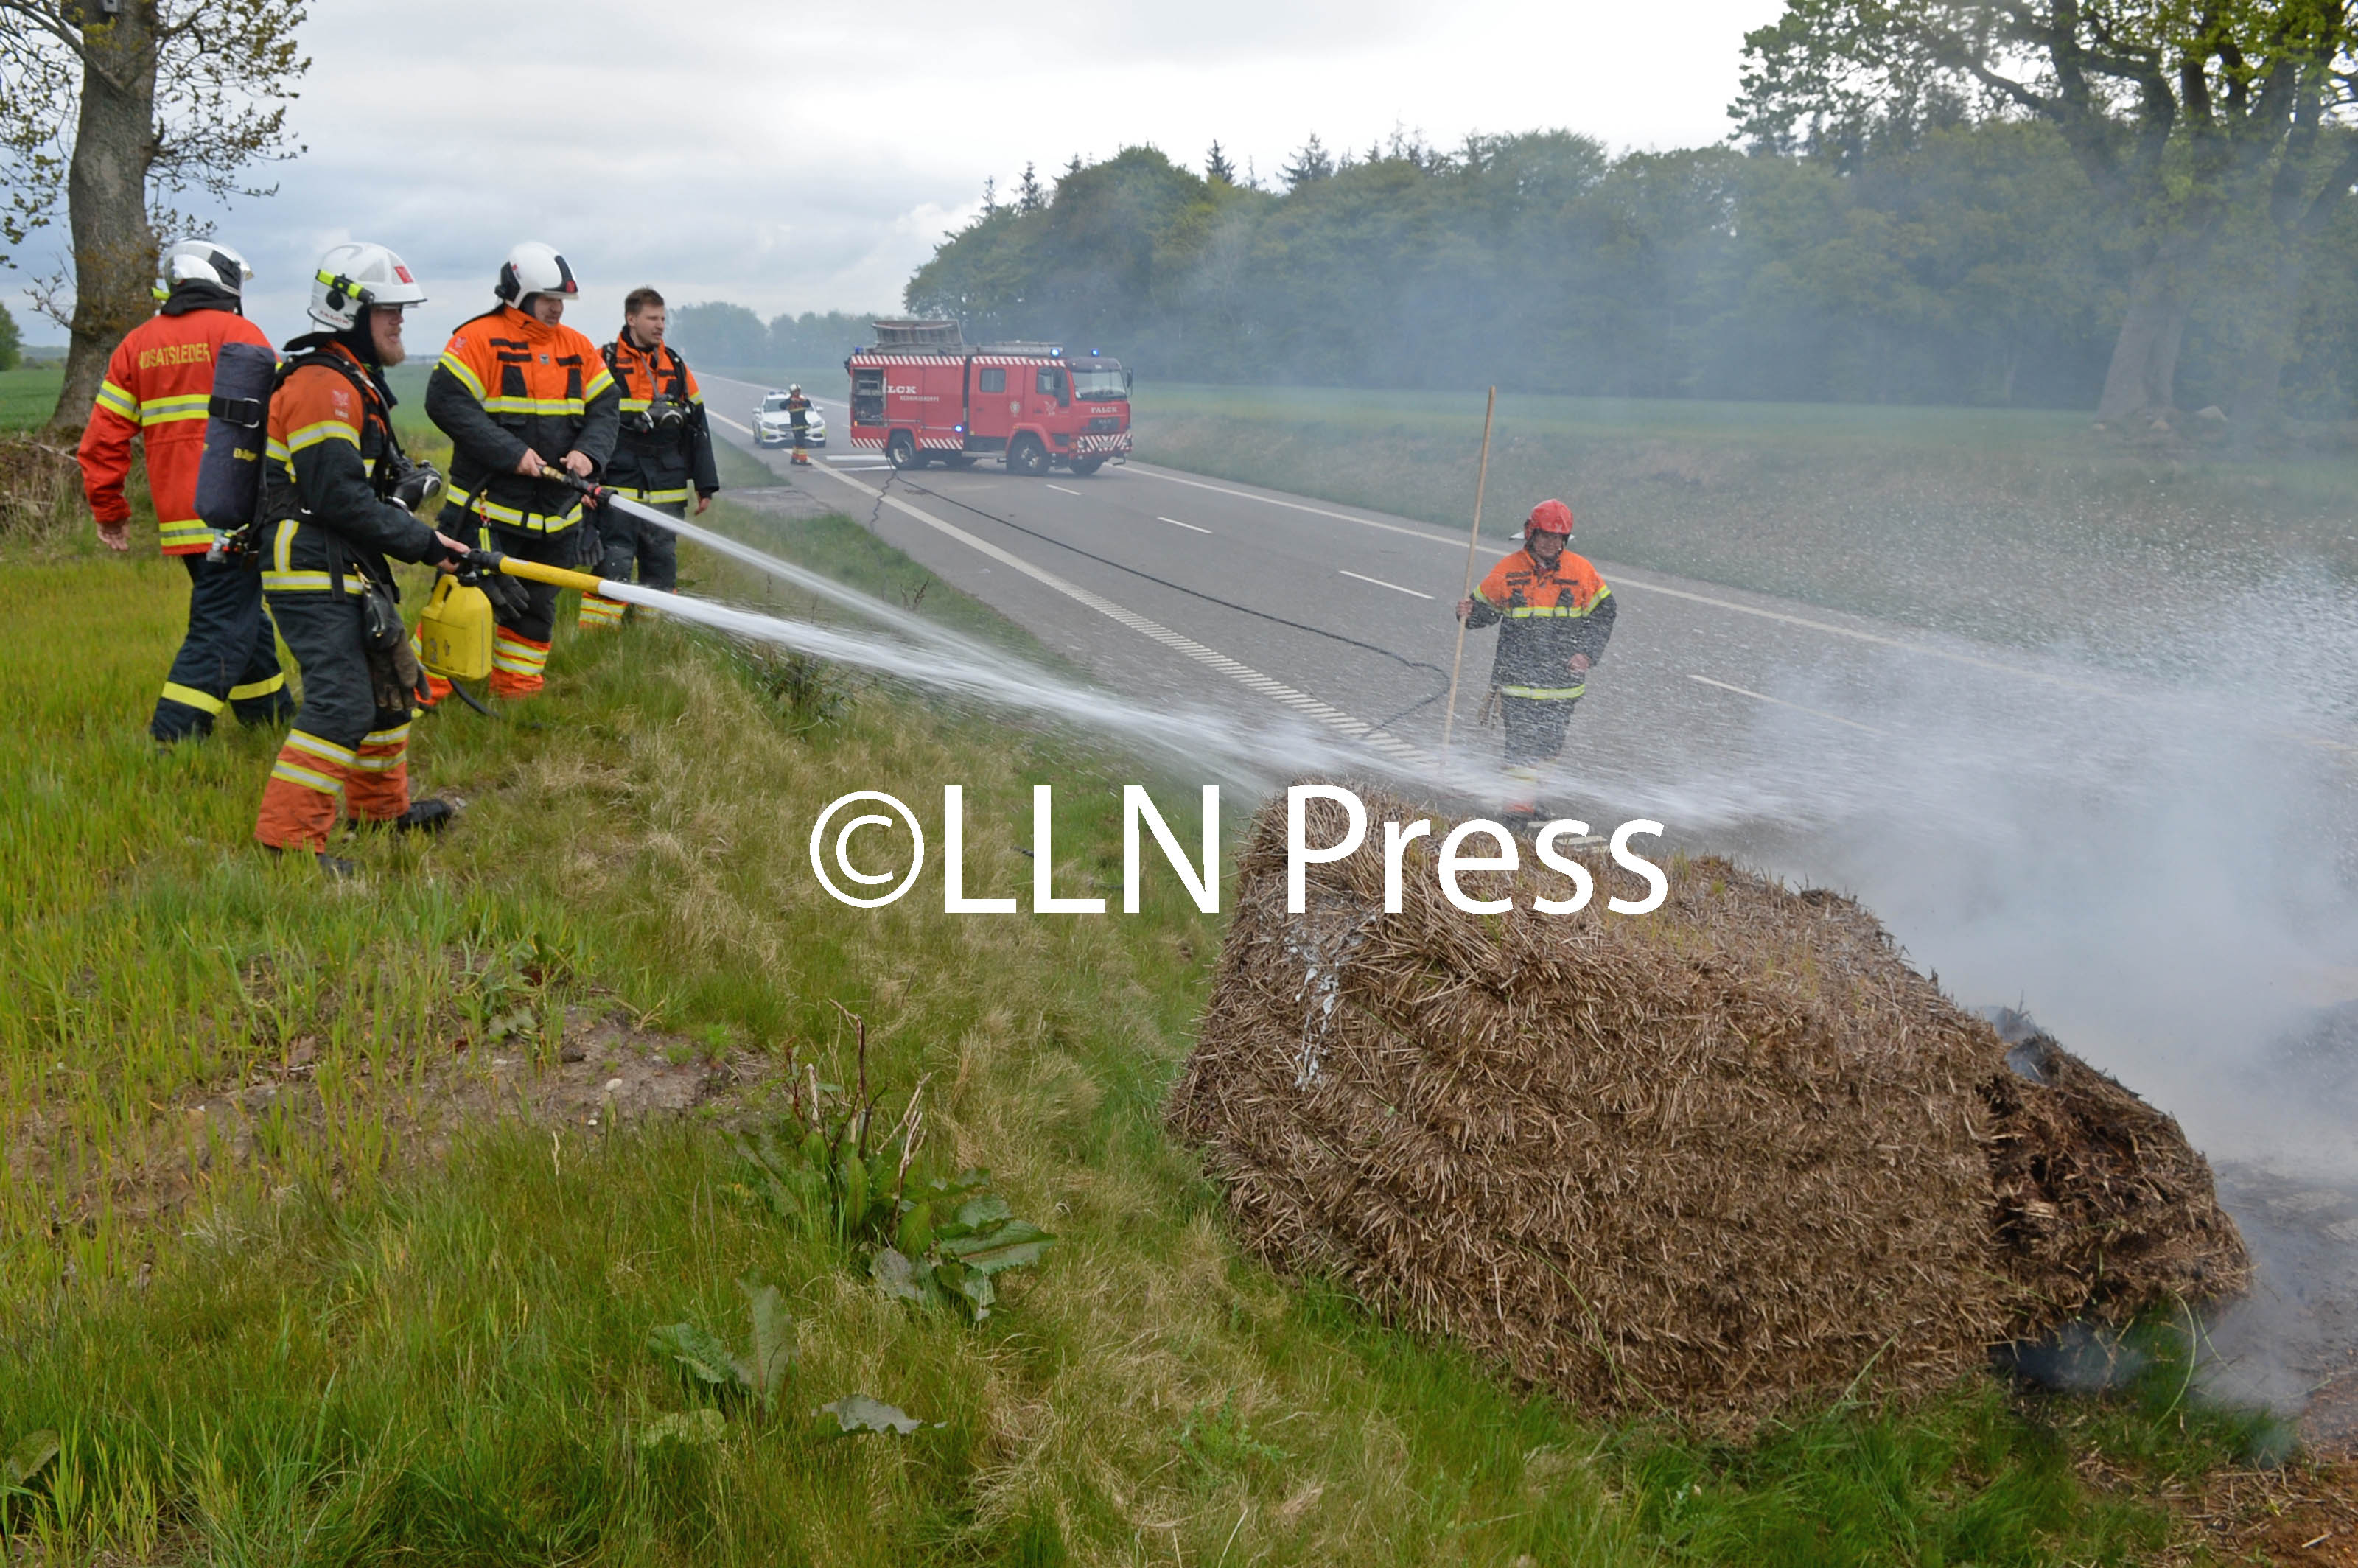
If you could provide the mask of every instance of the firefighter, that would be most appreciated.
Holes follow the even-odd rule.
[[[546,243],[529,242],[515,245],[500,271],[494,308],[459,326],[430,378],[425,404],[428,418],[453,440],[451,487],[440,524],[446,534],[541,564],[594,568],[604,550],[597,530],[584,525],[585,498],[578,490],[543,474],[563,472],[580,480],[595,480],[614,452],[622,395],[595,343],[561,321],[566,302],[579,290],[566,259]],[[539,693],[554,630],[557,589],[539,582],[520,582],[523,592],[496,600],[492,695],[520,700]]]
[[[171,245],[163,257],[159,311],[127,335],[111,357],[77,453],[100,539],[112,551],[127,551],[129,509],[124,492],[134,438],[142,440],[162,554],[180,559],[191,584],[188,628],[151,717],[150,734],[162,744],[208,734],[226,706],[246,725],[282,722],[291,708],[258,577],[244,565],[207,560],[213,534],[198,517],[195,498],[218,351],[233,341],[269,350],[268,337],[242,317],[242,287],[253,273],[236,251],[211,240],[189,240]]]
[[[1574,514],[1563,501],[1550,499],[1534,507],[1526,524],[1524,548],[1504,557],[1456,609],[1457,617],[1472,629],[1503,622],[1491,681],[1504,717],[1508,799],[1502,810],[1509,817],[1531,819],[1540,816],[1538,791],[1541,767],[1560,754],[1576,702],[1585,694],[1586,672],[1603,656],[1617,612],[1610,590],[1589,561],[1567,549],[1574,531]]]
[[[697,514],[702,514],[719,487],[704,404],[694,374],[665,341],[666,304],[655,288],[642,286],[626,296],[623,328],[602,353],[620,392],[620,436],[606,478],[614,493],[684,517],[692,486]],[[593,523],[604,545],[597,575],[611,581],[637,581],[669,592],[676,587],[676,538],[670,530],[633,518],[617,508],[600,508]],[[619,626],[625,606],[599,595],[584,593],[578,622],[584,631]]]
[[[384,370],[403,362],[403,310],[427,297],[397,256],[381,245],[353,243],[331,247],[314,274],[309,315],[324,330],[293,340],[269,408],[264,478],[261,586],[302,676],[302,704],[265,785],[254,836],[272,851],[308,850],[332,874],[350,875],[352,865],[325,852],[341,802],[352,822],[406,830],[439,831],[454,814],[447,801],[410,799],[406,755],[416,669],[396,653],[402,643],[388,557],[452,568],[467,546],[430,527],[397,501],[407,468],[392,431]]]
[[[792,453],[790,463],[795,466],[809,466],[807,445],[809,399],[797,383],[789,386],[786,405],[792,434]]]

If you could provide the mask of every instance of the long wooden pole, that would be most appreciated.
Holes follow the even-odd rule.
[[[1489,390],[1486,414],[1467,561],[1461,600],[1471,598],[1477,562],[1478,537],[1496,402],[1495,384]],[[1466,621],[1461,618],[1456,638],[1441,751],[1445,755],[1451,743],[1466,630]]]

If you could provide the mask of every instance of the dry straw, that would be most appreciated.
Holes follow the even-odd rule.
[[[1665,1411],[1736,1430],[1793,1400],[1865,1387],[1907,1395],[1952,1379],[2003,1342],[2089,1314],[2116,1320],[2167,1300],[2229,1295],[2248,1282],[2248,1258],[2201,1160],[2171,1120],[2041,1037],[2015,1050],[1913,969],[1870,915],[1844,897],[1781,888],[1713,858],[1672,862],[1669,903],[1643,918],[1604,913],[1606,895],[1643,896],[1639,880],[1599,859],[1592,907],[1570,917],[1527,914],[1534,891],[1563,896],[1554,875],[1474,873],[1462,880],[1476,897],[1515,892],[1518,914],[1470,916],[1444,902],[1428,862],[1410,865],[1401,913],[1386,914],[1378,853],[1311,868],[1306,914],[1286,914],[1282,799],[1257,823],[1212,1004],[1169,1111],[1176,1128],[1204,1147],[1249,1247],[1280,1268],[1339,1276],[1397,1323],[1464,1339],[1525,1379],[1600,1409]],[[1312,804],[1311,842],[1338,841],[1340,809]],[[1372,819],[1414,817],[1413,807],[1362,791]]]

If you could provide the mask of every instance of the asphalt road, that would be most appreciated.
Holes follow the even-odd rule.
[[[1619,605],[1617,629],[1544,799],[1601,827],[1638,816],[1663,822],[1673,845],[1730,852],[1792,878],[1855,892],[1963,1002],[2023,1005],[2072,1048],[2172,1112],[2217,1160],[2231,1205],[2269,1268],[2258,1297],[2216,1331],[2229,1381],[2278,1400],[2348,1373],[2358,1326],[2358,1161],[2347,1138],[2358,1094],[2334,1005],[2358,996],[2357,736],[2307,721],[2296,685],[2235,691],[2166,684],[2049,654],[1991,647],[1600,560]],[[1258,716],[1283,708],[1412,761],[1436,753],[1467,557],[1466,536],[1410,519],[1133,462],[1081,477],[1017,478],[994,464],[903,474],[838,444],[795,480],[964,590],[991,604],[1128,696]],[[1466,639],[1455,755],[1496,758],[1500,731],[1471,727],[1489,676],[1495,632]],[[707,400],[726,436],[747,448],[758,386],[707,376]],[[1489,568],[1536,496],[1493,495],[1476,572]],[[840,399],[818,397],[838,443],[849,423]],[[784,476],[787,453],[760,454]]]

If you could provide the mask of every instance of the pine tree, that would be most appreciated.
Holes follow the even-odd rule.
[[[1019,212],[1027,214],[1042,211],[1048,203],[1048,198],[1037,178],[1034,164],[1028,160],[1019,184],[1017,208]]]
[[[1334,160],[1316,134],[1313,133],[1303,146],[1280,171],[1289,189],[1295,189],[1311,181],[1329,178],[1335,173]]]
[[[1237,184],[1237,172],[1231,161],[1226,157],[1218,142],[1216,138],[1211,145],[1206,159],[1205,175],[1207,181],[1217,181],[1232,185]]]

